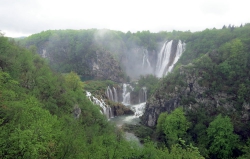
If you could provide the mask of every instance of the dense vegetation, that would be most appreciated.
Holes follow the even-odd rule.
[[[104,116],[100,112],[99,108],[91,103],[86,97],[83,88],[83,84],[77,74],[73,72],[62,75],[56,73],[52,71],[45,60],[41,58],[35,52],[34,47],[29,50],[21,48],[14,43],[1,35],[0,40],[0,102],[0,158],[98,158],[187,158],[202,158],[197,149],[182,142],[174,145],[169,149],[167,148],[158,149],[152,142],[146,142],[143,147],[139,147],[135,144],[129,142],[124,139],[121,131],[110,124]],[[80,115],[76,110],[80,109]]]
[[[19,41],[19,45],[26,46],[29,50],[21,48],[13,41],[1,36],[0,43],[0,158],[204,158],[236,158],[245,159],[250,158],[249,120],[250,86],[250,24],[239,27],[223,27],[223,29],[209,29],[195,33],[178,31],[153,33],[146,31],[134,33],[129,32],[125,33],[107,30],[70,30],[46,31]],[[98,106],[93,105],[85,96],[84,88],[94,93],[105,90],[108,85],[112,86],[116,84],[111,81],[86,81],[82,83],[78,75],[89,75],[89,58],[96,58],[96,50],[107,50],[117,59],[122,61],[124,55],[129,56],[134,53],[131,49],[140,46],[150,51],[159,50],[159,46],[165,39],[180,39],[186,42],[187,46],[186,51],[179,60],[173,72],[169,74],[158,83],[158,79],[150,75],[141,77],[135,89],[137,92],[143,85],[147,87],[149,96],[161,91],[165,94],[164,99],[171,99],[173,91],[181,87],[187,87],[184,74],[180,74],[181,70],[193,76],[201,77],[198,82],[200,86],[207,89],[201,96],[209,99],[220,93],[227,94],[215,105],[203,105],[196,101],[196,97],[191,93],[187,96],[181,96],[181,106],[170,113],[165,112],[160,115],[154,133],[151,129],[141,126],[136,128],[128,125],[123,129],[134,130],[139,137],[147,139],[142,147],[124,140],[121,130],[110,124],[100,113]],[[53,53],[52,61],[47,61],[39,57],[36,52],[42,54],[45,47],[47,52]],[[78,119],[75,113],[77,108],[82,109]],[[51,70],[50,66],[55,70],[66,74],[61,75]],[[157,144],[150,142],[148,136],[156,140]],[[90,77],[80,76],[85,80]],[[189,110],[190,105],[196,106]]]

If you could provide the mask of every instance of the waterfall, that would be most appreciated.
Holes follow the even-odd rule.
[[[113,93],[109,86],[108,85],[106,92],[106,96],[107,94],[108,99],[114,101]]]
[[[139,92],[139,103],[142,103],[147,101],[147,91],[146,87],[142,87]]]
[[[117,92],[115,87],[113,87],[114,95],[114,101],[117,102],[118,102],[118,97]]]
[[[127,88],[128,86],[132,91],[133,89],[133,87],[131,85],[127,84],[124,83],[123,86],[123,91],[122,96],[123,94],[123,100],[122,104],[126,105],[130,105],[130,93]]]
[[[158,53],[158,57],[156,67],[156,76],[158,77],[162,77],[164,73],[165,67],[168,65],[171,51],[172,45],[172,41],[173,43],[172,39],[170,42],[166,41],[163,46],[159,54]]]
[[[123,99],[123,102],[121,102],[125,105],[130,105],[130,92],[126,93],[126,94]]]
[[[144,49],[143,52],[143,58],[142,67],[145,68],[151,68],[151,65],[148,58],[148,53],[147,49]]]
[[[111,108],[112,107],[108,107],[109,111],[109,118],[114,118],[114,113]]]
[[[104,99],[99,100],[99,99],[93,96],[92,95],[90,92],[86,91],[86,95],[92,103],[97,105],[100,106],[101,110],[102,109],[101,113],[105,115],[108,119],[111,118],[115,117],[114,116],[114,114],[111,107],[107,105],[106,104],[103,100]]]
[[[173,64],[170,66],[169,67],[168,72],[167,70],[166,74],[169,72],[171,72],[175,64],[179,59],[182,53],[184,52],[185,48],[185,43],[182,44],[180,39],[178,42],[176,53],[176,56],[175,56]]]
[[[117,91],[115,87],[113,87],[113,91],[112,93],[112,89],[108,86],[105,93],[109,100],[113,101],[118,102],[118,98]]]
[[[173,68],[175,63],[177,62],[181,55],[185,50],[185,43],[182,43],[181,40],[179,40],[177,45],[176,52],[174,52],[172,51],[176,49],[172,47],[173,41],[173,40],[169,41],[166,41],[163,46],[161,50],[158,55],[156,67],[156,71],[155,73],[158,78],[162,77],[167,74],[167,73],[172,71]]]
[[[131,106],[131,108],[134,112],[134,116],[137,117],[139,117],[143,115],[145,108],[146,102],[143,103],[142,103],[135,105]]]

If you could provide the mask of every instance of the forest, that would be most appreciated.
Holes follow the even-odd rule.
[[[50,30],[35,34],[23,39],[12,39],[0,34],[0,154],[0,158],[122,158],[133,159],[137,158],[182,159],[206,158],[219,159],[237,158],[242,159],[250,159],[250,128],[249,121],[250,109],[249,105],[250,83],[250,23],[238,27],[230,26],[219,29],[207,29],[201,32],[179,31],[152,33],[145,31],[133,33],[129,32],[125,33],[119,31],[91,29],[87,30]],[[112,81],[108,79],[100,79],[96,80],[90,66],[90,59],[98,60],[97,55],[107,52],[119,63],[123,72],[118,75],[124,81],[133,83],[135,79],[129,71],[126,60],[136,60],[142,56],[134,50],[138,48],[147,49],[151,62],[154,61],[154,52],[158,52],[163,41],[170,40],[183,40],[186,44],[186,49],[175,66],[173,71],[163,78],[158,79],[153,75],[142,74],[136,82],[135,89],[137,93],[142,86],[148,87],[148,98],[145,112],[152,106],[156,105],[157,101],[165,102],[178,96],[178,106],[170,111],[164,111],[160,113],[154,126],[150,127],[145,124],[135,127],[129,125],[121,129],[112,124],[104,115],[100,113],[100,108],[91,102],[86,96],[86,90],[96,94],[102,94],[107,86],[117,85],[119,81]],[[125,140],[123,129],[127,129],[134,132],[141,140],[144,146],[138,146],[135,142]],[[186,81],[190,78],[195,78],[194,86],[190,86]],[[202,93],[196,94],[197,89],[202,89]],[[144,115],[141,120],[145,120]],[[49,53],[44,56],[45,52]]]

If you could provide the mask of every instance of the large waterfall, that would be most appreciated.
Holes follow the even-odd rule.
[[[100,112],[105,115],[106,115],[107,118],[110,119],[108,118],[113,118],[114,116],[114,114],[110,106],[106,105],[106,103],[102,100],[104,99],[99,100],[99,99],[93,96],[92,95],[91,93],[87,91],[86,94],[86,95],[92,103],[93,103],[101,107],[102,111]]]
[[[177,45],[175,46],[173,46],[173,40],[169,41],[166,41],[163,46],[161,50],[158,55],[157,60],[156,68],[155,73],[156,76],[160,78],[161,77],[162,77],[172,70],[176,62],[177,62],[181,55],[185,50],[185,43],[182,43],[181,40],[179,40]]]

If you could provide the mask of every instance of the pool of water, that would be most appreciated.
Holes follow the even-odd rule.
[[[130,124],[134,125],[139,124],[140,120],[137,116],[131,115],[125,115],[121,116],[118,116],[110,119],[110,122],[116,123],[114,124],[118,126],[116,127],[120,127],[124,124]]]

